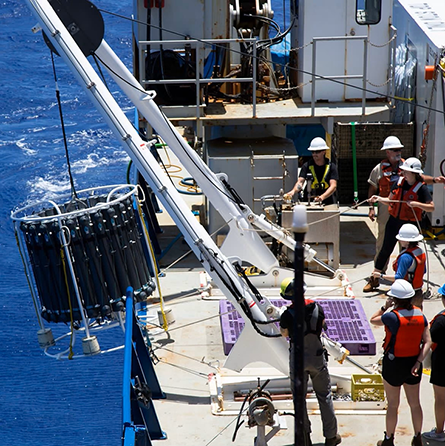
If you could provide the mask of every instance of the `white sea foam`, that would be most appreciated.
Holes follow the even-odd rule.
[[[62,194],[65,194],[70,191],[70,183],[68,179],[56,180],[53,178],[46,177],[46,178],[41,177],[37,177],[32,180],[28,181],[27,185],[31,193],[34,197],[38,197],[38,200],[46,200],[55,199]],[[31,202],[35,201],[31,196],[29,200]]]
[[[26,141],[25,143],[25,138],[22,138],[14,142],[26,155],[34,155],[38,152],[35,150],[30,148],[29,144]]]
[[[102,166],[107,166],[120,163],[127,162],[130,158],[123,152],[113,152],[111,157],[101,156],[95,153],[92,153],[87,156],[86,159],[79,160],[71,163],[72,171],[77,174],[81,174],[86,172],[90,169],[95,168]]]

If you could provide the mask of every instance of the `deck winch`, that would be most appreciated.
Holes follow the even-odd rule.
[[[25,243],[37,293],[41,303],[40,314],[48,322],[61,322],[80,321],[85,317],[91,319],[104,319],[112,317],[113,313],[124,310],[123,297],[128,286],[133,286],[137,300],[142,301],[152,293],[155,288],[144,251],[147,247],[145,241],[140,234],[137,217],[134,208],[133,196],[137,189],[133,186],[106,186],[112,191],[104,193],[103,188],[81,191],[87,194],[82,198],[73,198],[60,205],[53,202],[42,202],[17,210],[13,215],[17,232],[22,234],[21,249]]]

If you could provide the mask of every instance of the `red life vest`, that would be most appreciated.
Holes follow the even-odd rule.
[[[418,201],[418,192],[423,184],[422,182],[416,182],[411,186],[409,190],[405,191],[402,188],[405,180],[402,176],[398,182],[396,187],[391,191],[389,198],[391,200],[396,200],[396,202],[391,202],[389,205],[389,214],[394,217],[404,221],[416,221],[416,216],[419,222],[423,211],[419,208],[412,208],[407,203],[399,202],[400,201]]]
[[[385,337],[383,345],[385,353],[390,350],[397,357],[413,357],[419,354],[421,347],[422,336],[425,328],[425,318],[420,308],[414,306],[411,310],[406,309],[392,310],[398,318],[399,322],[399,329],[394,337],[385,325]]]
[[[416,246],[411,248],[404,249],[399,255],[393,264],[393,270],[397,273],[399,258],[404,254],[408,254],[412,256],[414,260],[408,270],[404,278],[406,280],[411,283],[415,291],[416,290],[421,289],[423,285],[423,277],[425,272],[426,254],[420,247]]]
[[[379,196],[384,197],[388,197],[390,193],[392,187],[394,183],[391,179],[395,173],[400,177],[402,172],[398,166],[397,171],[394,170],[391,164],[388,159],[384,159],[381,163],[382,176],[379,179],[379,184],[378,182],[379,190]],[[404,160],[402,159],[399,165],[401,165]]]
[[[430,328],[431,328],[435,320],[442,315],[445,316],[445,310],[443,310],[437,314],[430,322]],[[434,351],[437,347],[437,343],[433,342],[431,346],[431,350]]]

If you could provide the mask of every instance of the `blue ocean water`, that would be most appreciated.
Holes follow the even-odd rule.
[[[49,50],[44,43],[41,34],[32,34],[31,29],[37,22],[25,2],[17,0],[2,1],[0,12],[0,66],[1,76],[0,101],[0,273],[1,280],[0,297],[0,381],[2,389],[0,399],[0,446],[74,446],[86,445],[107,446],[120,444],[122,409],[122,372],[123,350],[86,360],[59,361],[45,357],[37,342],[37,321],[14,235],[9,213],[17,205],[50,197],[60,191],[70,191]],[[57,59],[56,63],[73,174],[77,189],[98,185],[125,183],[125,172],[128,159],[122,149],[69,72],[62,60]],[[131,23],[104,14],[107,41],[122,55],[125,63],[131,65]],[[128,17],[131,12],[131,2],[109,0],[96,3],[100,8],[113,11]],[[122,332],[118,329],[109,332],[119,345],[123,340]],[[123,107],[132,116],[133,112],[127,103],[122,100]]]
[[[14,235],[10,212],[18,205],[53,197],[59,193],[70,191],[49,50],[44,43],[40,32],[34,35],[30,30],[37,22],[24,2],[19,0],[3,0],[0,10],[0,67],[1,77],[0,100],[0,329],[0,446],[78,446],[87,445],[102,446],[119,445],[121,441],[122,385],[123,352],[119,351],[88,359],[69,361],[56,361],[45,356],[37,343],[37,321]],[[73,175],[77,189],[100,185],[124,183],[128,158],[110,131],[61,60],[57,58],[56,66],[62,101]],[[131,66],[131,23],[104,13],[106,27],[105,37],[127,66]],[[132,1],[110,0],[95,1],[97,7],[130,17]],[[118,329],[110,331],[109,342],[123,343],[123,334]],[[283,0],[273,2],[276,19],[282,23]],[[132,106],[117,92],[120,103],[129,116],[133,115]]]

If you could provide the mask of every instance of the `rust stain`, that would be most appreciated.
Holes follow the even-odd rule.
[[[396,428],[396,432],[395,433],[396,435],[407,436],[407,435],[412,436],[412,434],[411,429],[410,429],[406,426],[400,426]]]
[[[342,438],[344,438],[355,437],[356,435],[354,433],[350,432],[346,432],[342,430],[341,433]]]

